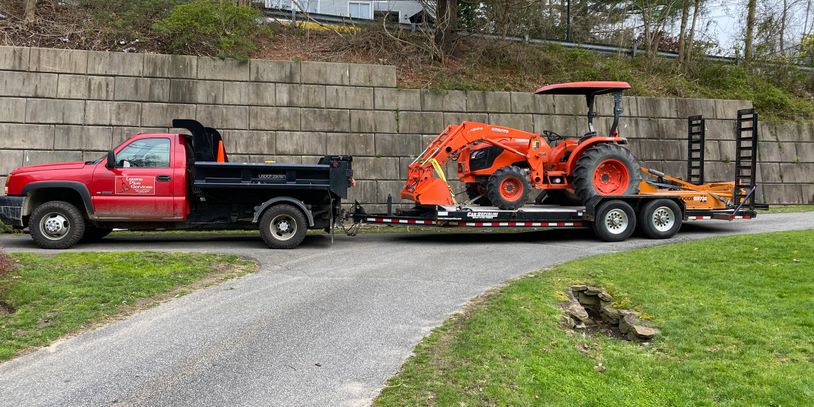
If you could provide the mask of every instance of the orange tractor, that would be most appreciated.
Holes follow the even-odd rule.
[[[536,203],[585,203],[597,196],[634,195],[640,191],[641,171],[638,161],[626,146],[627,141],[618,134],[619,119],[622,112],[621,97],[624,90],[630,88],[629,83],[604,81],[565,83],[541,87],[536,94],[581,95],[586,96],[588,131],[584,136],[569,138],[548,130],[536,134],[501,126],[470,122],[448,126],[409,167],[407,180],[400,197],[414,201],[421,205],[451,205],[456,203],[442,170],[444,164],[451,159],[457,161],[457,177],[465,183],[469,203],[511,210],[523,207],[533,189],[540,192],[535,199]],[[612,93],[614,102],[613,121],[607,136],[600,135],[594,130],[595,96]]]

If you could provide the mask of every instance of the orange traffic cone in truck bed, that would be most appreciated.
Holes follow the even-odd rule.
[[[217,157],[216,160],[218,162],[227,162],[225,152],[224,145],[222,140],[221,139],[218,143]]]

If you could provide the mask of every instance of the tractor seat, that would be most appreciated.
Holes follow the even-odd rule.
[[[578,144],[579,144],[589,139],[597,136],[597,132],[593,131],[591,132],[586,133],[579,139]]]

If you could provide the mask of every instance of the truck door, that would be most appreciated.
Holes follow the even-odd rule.
[[[164,220],[178,219],[182,217],[174,204],[174,183],[172,179],[173,172],[171,167],[172,159],[171,139],[167,135],[134,139],[117,150],[115,157],[116,161],[114,168],[106,168],[106,159],[101,160],[94,171],[91,193],[96,216],[101,219]]]

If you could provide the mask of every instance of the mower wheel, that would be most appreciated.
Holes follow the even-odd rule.
[[[636,216],[632,207],[626,202],[619,200],[611,200],[601,204],[595,213],[593,225],[593,229],[595,233],[601,240],[609,242],[615,242],[625,240],[632,235],[636,227]]]
[[[483,206],[490,206],[492,205],[489,199],[486,195],[486,188],[485,184],[477,183],[466,183],[466,194],[469,201],[470,199],[472,204]]]
[[[494,172],[487,182],[487,196],[490,202],[500,209],[509,210],[517,209],[523,206],[527,199],[531,186],[527,176],[525,170],[515,166],[505,166]]]
[[[643,235],[651,239],[665,239],[674,236],[679,230],[683,219],[680,207],[673,200],[665,199],[657,199],[644,205],[640,210],[638,219],[639,229]]]
[[[640,165],[634,155],[626,148],[618,144],[604,143],[588,148],[578,159],[573,174],[573,184],[576,195],[585,203],[595,196],[633,195],[638,193],[641,176]]]

